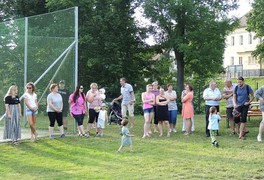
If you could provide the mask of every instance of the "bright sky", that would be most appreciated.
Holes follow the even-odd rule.
[[[231,16],[235,16],[239,18],[246,14],[247,13],[252,9],[251,4],[254,1],[252,0],[238,0],[238,2],[239,6],[237,10],[230,12],[229,14],[230,18]]]

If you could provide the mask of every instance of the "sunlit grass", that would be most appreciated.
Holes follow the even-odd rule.
[[[43,138],[35,143],[24,141],[18,146],[14,146],[9,143],[0,144],[1,153],[0,154],[0,179],[264,179],[264,169],[263,165],[264,149],[264,144],[256,142],[256,137],[260,118],[253,119],[248,123],[250,132],[246,140],[242,141],[236,136],[229,136],[229,131],[225,126],[225,122],[224,118],[220,123],[221,127],[220,133],[222,134],[218,138],[220,144],[219,148],[211,147],[210,138],[205,137],[204,128],[205,123],[204,115],[199,115],[195,117],[196,132],[188,137],[184,136],[181,132],[182,121],[180,116],[178,116],[178,133],[174,133],[170,138],[164,137],[159,138],[157,133],[148,139],[142,139],[143,123],[143,116],[137,116],[136,121],[136,127],[130,131],[136,136],[133,139],[134,151],[130,153],[127,147],[120,153],[116,152],[120,144],[120,129],[117,125],[106,126],[105,132],[105,136],[84,138],[76,136],[69,136],[65,138],[58,138],[51,140],[47,138]],[[39,117],[38,129],[45,129],[48,125],[47,117]]]

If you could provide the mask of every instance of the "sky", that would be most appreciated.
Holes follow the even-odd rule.
[[[238,2],[239,6],[237,10],[230,12],[229,14],[230,18],[231,16],[235,16],[239,18],[246,14],[248,12],[252,9],[251,4],[254,1],[252,0],[238,0]]]

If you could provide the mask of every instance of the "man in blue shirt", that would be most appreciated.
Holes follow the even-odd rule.
[[[133,88],[130,84],[126,83],[126,79],[125,78],[121,78],[120,80],[121,88],[121,95],[117,98],[114,99],[114,101],[122,99],[122,105],[121,107],[122,117],[126,117],[127,111],[129,112],[129,116],[131,121],[130,124],[132,129],[134,126],[134,106],[135,98]]]
[[[237,111],[241,113],[241,116],[235,118],[235,122],[238,119],[240,122],[240,131],[239,138],[243,140],[246,134],[249,132],[246,127],[247,117],[249,106],[252,101],[253,101],[254,97],[254,93],[251,87],[248,85],[244,83],[244,78],[240,76],[237,80],[237,86],[234,90],[233,95],[233,100],[234,108],[238,110]],[[250,94],[250,98],[249,96]]]

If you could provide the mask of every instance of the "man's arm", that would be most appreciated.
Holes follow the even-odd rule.
[[[233,102],[234,108],[237,108],[237,105],[236,94],[233,94]]]
[[[135,102],[135,96],[133,90],[131,93],[130,91],[131,103],[130,101],[131,104]]]
[[[114,99],[113,101],[117,101],[123,98],[123,96],[121,94],[120,96]]]

